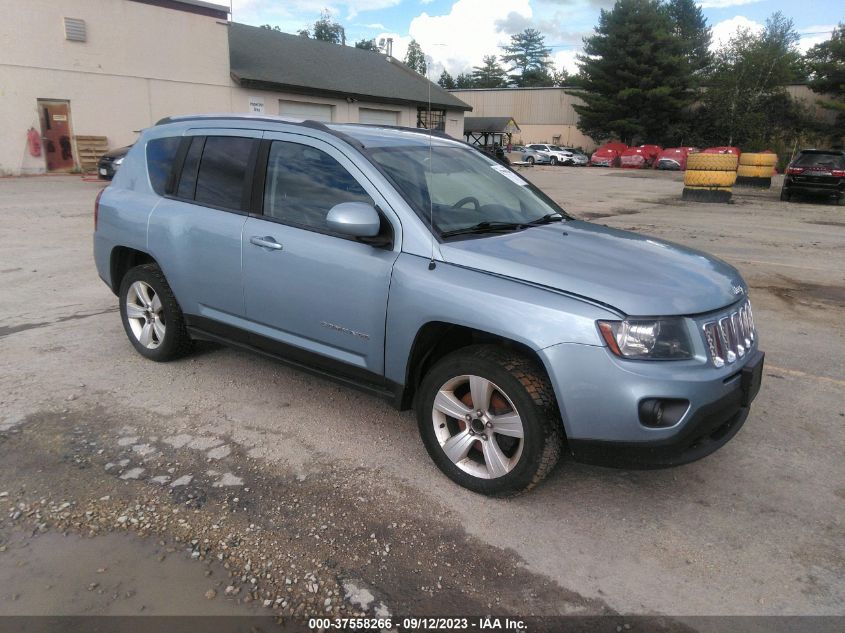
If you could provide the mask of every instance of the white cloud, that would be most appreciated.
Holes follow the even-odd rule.
[[[379,30],[385,30],[386,27],[383,24],[379,23],[373,23],[371,24],[365,24],[363,25],[365,28]]]
[[[576,57],[576,55],[581,51],[569,49],[570,50],[563,50],[553,53],[552,57],[556,69],[560,69],[562,68],[571,74],[576,74],[579,70]]]
[[[322,10],[327,9],[336,18],[345,12],[345,19],[353,19],[360,13],[393,7],[399,4],[402,0],[289,0],[283,3],[276,0],[232,0],[234,21],[245,23],[265,23],[278,24],[283,30],[290,31],[299,23],[312,24],[318,18]]]
[[[739,15],[719,22],[712,27],[712,34],[711,49],[716,50],[723,44],[727,43],[736,33],[740,29],[747,29],[756,33],[763,30],[764,25],[754,21],[744,16]]]
[[[806,27],[798,30],[801,37],[797,47],[803,54],[815,45],[821,43],[830,39],[836,27],[836,24],[827,24],[825,25],[815,25]]]
[[[750,4],[759,2],[763,0],[703,0],[697,4],[703,8],[715,8],[717,9]]]
[[[411,21],[407,37],[396,34],[380,33],[378,38],[392,36],[394,40],[394,56],[403,59],[411,38],[416,39],[425,53],[432,58],[433,62],[430,74],[436,77],[445,68],[453,75],[467,71],[473,66],[480,65],[483,55],[500,54],[500,46],[510,41],[510,33],[505,32],[498,23],[514,12],[529,19],[532,15],[529,0],[457,0],[446,15],[433,15],[423,12]]]
[[[420,4],[425,5],[427,5],[432,3],[436,0],[420,0]]]

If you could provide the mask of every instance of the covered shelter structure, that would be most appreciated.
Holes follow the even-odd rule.
[[[513,117],[464,117],[464,134],[466,142],[472,145],[491,150],[498,146],[504,148],[512,144],[512,135],[521,131]]]

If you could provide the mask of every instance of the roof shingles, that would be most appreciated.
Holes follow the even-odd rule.
[[[467,111],[473,108],[395,59],[388,60],[385,55],[352,47],[338,45],[262,28],[235,23],[229,23],[230,71],[233,79],[242,86],[249,88],[287,91],[318,96],[345,98],[399,104],[426,105],[429,101],[429,88],[432,107]]]

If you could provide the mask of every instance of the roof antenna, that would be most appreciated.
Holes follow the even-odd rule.
[[[431,93],[431,80],[428,74],[428,69],[432,66],[433,59],[429,59],[427,65],[426,79],[428,80],[428,100],[427,123],[429,134],[429,161],[428,165],[429,177],[429,187],[432,180],[433,175],[432,168],[432,126]],[[436,267],[435,256],[435,243],[433,217],[433,201],[430,190],[429,192],[430,229],[431,233],[431,254],[430,261],[428,265],[428,270],[434,270]]]

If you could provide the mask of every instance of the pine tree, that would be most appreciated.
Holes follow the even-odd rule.
[[[460,73],[455,79],[455,87],[458,89],[466,89],[475,88],[474,81],[471,74],[467,73]]]
[[[712,56],[710,52],[711,36],[711,31],[700,7],[694,0],[669,0],[665,7],[666,12],[672,24],[672,32],[682,44],[689,71],[695,77],[700,77],[711,64]]]
[[[456,86],[455,81],[448,71],[444,69],[441,74],[437,82],[442,88],[447,89],[454,89]]]
[[[671,21],[657,0],[618,0],[611,10],[602,10],[594,35],[585,39],[584,54],[578,56],[580,71],[579,86],[584,90],[574,93],[585,103],[574,106],[580,117],[578,128],[595,139],[617,137],[626,143],[647,142],[652,143],[675,142],[676,128],[684,122],[686,110],[695,95],[688,89],[691,82],[684,55],[686,51],[672,31]]]
[[[518,86],[523,86],[528,82],[535,81],[544,75],[548,77],[548,69],[552,66],[552,62],[548,59],[552,49],[545,47],[545,37],[538,31],[529,27],[523,31],[511,36],[511,43],[503,48],[504,53],[501,57],[502,62],[507,66],[511,83]]]
[[[406,65],[421,75],[425,76],[427,72],[427,65],[425,60],[425,56],[419,44],[416,40],[412,39],[408,47],[404,62]]]
[[[498,62],[495,55],[483,56],[483,64],[473,68],[472,77],[474,87],[481,88],[495,88],[507,86],[507,75],[505,71]]]

